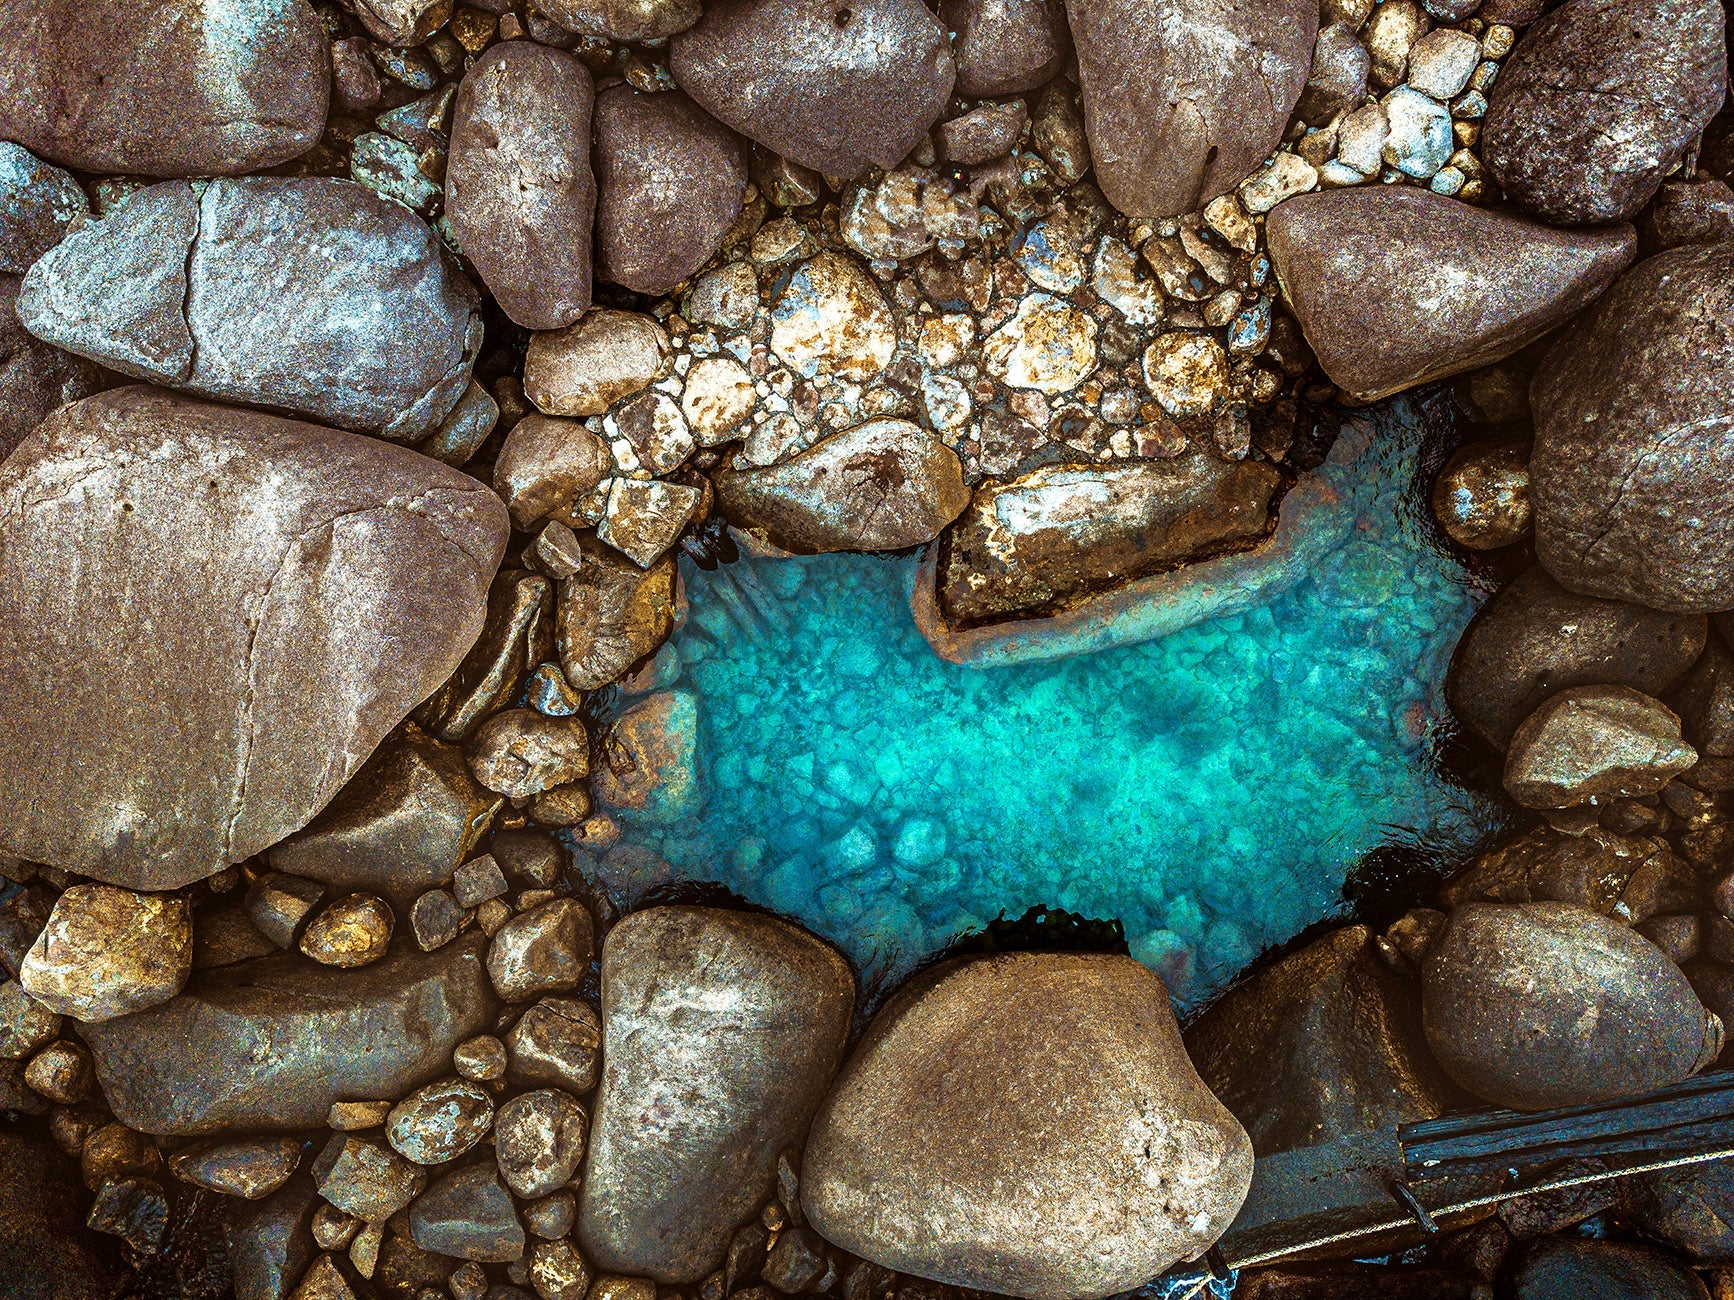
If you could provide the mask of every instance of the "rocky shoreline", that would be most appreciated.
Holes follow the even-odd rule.
[[[1628,1175],[1595,1154],[1525,1167],[1459,1213],[1368,1159],[1331,1175],[1336,1247],[1286,1261],[1302,1200],[1335,1155],[1453,1113],[1604,1108],[1680,1086],[1722,1061],[1734,997],[1734,529],[1722,474],[1734,453],[1734,155],[1724,10],[1712,0],[940,0],[529,0],[13,0],[0,7],[0,1181],[0,1291],[23,1300],[959,1300],[963,1297],[1734,1296],[1734,1166],[1719,1161]],[[1494,593],[1460,636],[1445,681],[1407,680],[1359,709],[1410,752],[1450,753],[1491,812],[1480,849],[1407,874],[1390,898],[1307,932],[1182,1025],[1207,937],[1000,921],[924,965],[873,970],[785,915],[726,896],[687,896],[642,831],[678,838],[705,798],[698,695],[677,650],[695,573],[744,630],[783,616],[739,559],[919,551],[913,625],[942,659],[989,671],[1142,643],[1335,583],[1374,651],[1380,604],[1408,582],[1370,542],[1416,527],[1422,498],[1439,547]],[[1398,485],[1381,399],[1428,411],[1430,482]],[[931,817],[898,824],[897,866],[957,870]],[[883,869],[862,829],[832,861]],[[1217,927],[1218,967],[1251,959]]]

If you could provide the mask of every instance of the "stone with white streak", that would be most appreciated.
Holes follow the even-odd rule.
[[[89,1024],[108,1020],[166,1001],[180,991],[192,969],[192,911],[186,899],[164,894],[143,894],[96,883],[70,887],[56,901],[45,928],[27,952],[19,970],[19,981],[25,993],[51,1011]]]
[[[1067,392],[1078,386],[1095,369],[1097,358],[1095,321],[1063,300],[1044,293],[1033,293],[1024,298],[1011,318],[983,342],[983,357],[988,372],[1012,387],[1038,390],[1050,394]]]
[[[889,308],[871,276],[855,260],[833,252],[821,253],[798,268],[772,308],[771,348],[784,363],[804,377],[863,381],[877,376],[890,361],[896,346],[895,325]]]

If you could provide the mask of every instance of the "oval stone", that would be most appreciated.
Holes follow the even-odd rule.
[[[597,167],[597,257],[602,277],[649,296],[667,293],[710,260],[741,213],[748,176],[745,152],[738,137],[680,91],[648,94],[621,83],[603,92],[595,102],[594,151]]]
[[[409,210],[347,179],[253,177],[194,186],[178,181],[152,187],[73,232],[31,267],[18,298],[18,316],[33,335],[123,373],[209,398],[275,408],[350,430],[410,443],[433,433],[462,397],[482,335],[478,294],[442,251],[434,232]]]
[[[573,323],[591,305],[592,229],[597,190],[591,167],[591,115],[594,93],[589,70],[571,54],[524,39],[495,44],[465,75],[456,100],[446,178],[446,208],[456,238],[506,315],[516,324],[532,330],[553,330]]]
[[[669,67],[678,85],[715,117],[774,152],[804,166],[838,177],[852,177],[874,166],[889,168],[904,160],[945,108],[953,87],[955,68],[946,30],[920,0],[855,0],[847,6],[827,0],[722,0],[708,6],[696,26],[672,38]]]
[[[453,1160],[486,1137],[494,1118],[493,1100],[487,1090],[468,1080],[450,1079],[423,1086],[398,1103],[387,1116],[386,1141],[399,1153],[417,1164],[431,1165]]]
[[[65,166],[91,172],[140,174],[161,177],[239,174],[289,161],[315,146],[323,131],[330,94],[331,62],[327,38],[307,0],[255,0],[192,4],[179,0],[21,0],[8,6],[0,34],[0,136]]]
[[[70,404],[42,424],[0,469],[0,642],[8,646],[9,684],[0,701],[0,848],[22,857],[138,889],[173,889],[259,852],[310,821],[403,717],[452,673],[483,627],[486,593],[510,530],[505,508],[489,490],[458,472],[401,447],[257,412],[218,407],[144,387],[127,387]]]

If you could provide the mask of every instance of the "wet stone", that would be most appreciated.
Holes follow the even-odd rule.
[[[955,93],[964,97],[999,96],[1037,89],[1051,80],[1060,67],[1070,46],[1063,6],[1053,0],[942,0],[938,16],[952,35],[952,47],[956,63]]]
[[[508,1054],[507,1078],[519,1086],[550,1085],[576,1095],[586,1094],[596,1085],[599,1075],[602,1034],[600,1018],[590,1004],[576,998],[545,997],[525,1011],[504,1039]]]
[[[106,1178],[134,1175],[154,1175],[160,1167],[160,1152],[148,1137],[121,1124],[104,1124],[88,1135],[81,1153],[81,1172],[87,1186],[94,1191]]]
[[[713,116],[778,154],[831,176],[852,177],[872,166],[892,167],[906,156],[943,111],[953,88],[955,68],[945,28],[918,0],[865,0],[846,8],[804,0],[727,0],[708,7],[697,25],[673,38],[670,48],[670,70],[677,84]]]
[[[405,47],[423,43],[447,22],[452,13],[452,0],[351,0],[348,6],[360,20],[362,25],[374,39],[391,46]]]
[[[1460,1085],[1495,1104],[1525,1110],[1590,1104],[1679,1082],[1713,1060],[1722,1047],[1722,1024],[1700,1004],[1683,974],[1656,947],[1629,928],[1576,905],[1557,903],[1499,904],[1471,903],[1457,908],[1423,966],[1423,1013],[1427,1039],[1441,1065]]]
[[[495,1263],[509,1262],[523,1256],[526,1238],[513,1202],[495,1170],[485,1163],[450,1173],[434,1183],[412,1205],[408,1215],[410,1235],[420,1248],[453,1258]]]
[[[1623,686],[1580,686],[1553,695],[1515,730],[1509,747],[1504,774],[1505,789],[1525,807],[1558,809],[1651,795],[1697,762],[1697,752],[1680,738],[1680,718],[1654,698]]]
[[[238,11],[190,11],[172,0],[36,0],[0,38],[0,135],[62,165],[90,172],[168,176],[232,174],[270,167],[297,157],[317,144],[324,126],[329,95],[328,42],[311,7],[293,0],[263,0]]]
[[[351,1263],[345,1258],[326,1253],[316,1257],[303,1276],[299,1284],[291,1294],[288,1300],[369,1300],[371,1292],[365,1280],[361,1279]]]
[[[386,1139],[395,1151],[419,1165],[433,1165],[452,1160],[472,1148],[486,1136],[495,1116],[492,1098],[486,1090],[467,1080],[447,1080],[424,1086],[399,1102],[391,1111],[386,1121]]]
[[[23,959],[18,978],[24,992],[49,1010],[88,1023],[107,1020],[162,1003],[180,991],[192,968],[192,916],[188,901],[168,895],[141,894],[105,885],[76,885],[65,891],[56,902],[44,930]]]
[[[666,555],[645,569],[597,542],[585,537],[579,541],[585,559],[578,573],[560,584],[556,610],[556,643],[561,667],[571,688],[592,691],[613,682],[634,664],[655,652],[673,630],[676,566],[672,557]]]
[[[331,893],[368,892],[384,898],[398,913],[407,913],[422,892],[449,882],[457,866],[470,857],[500,807],[502,801],[473,780],[460,748],[440,742],[410,723],[388,738],[308,828],[269,849],[268,860],[278,871],[319,881]]]
[[[1453,541],[1472,550],[1488,550],[1515,544],[1529,534],[1532,520],[1528,459],[1520,446],[1472,442],[1455,452],[1434,482],[1430,498],[1435,517]]]
[[[297,1170],[302,1154],[301,1141],[294,1137],[273,1140],[241,1141],[199,1146],[176,1154],[169,1162],[171,1172],[181,1180],[220,1194],[256,1201],[269,1196],[283,1186]]]
[[[58,243],[72,221],[88,213],[88,199],[72,175],[33,156],[29,151],[13,143],[0,141],[0,273],[22,274],[46,251]]]
[[[710,260],[741,213],[748,176],[745,151],[739,138],[680,91],[646,94],[622,83],[604,91],[596,100],[594,152],[598,170],[596,253],[599,273],[612,282],[651,296],[668,292]]]
[[[511,919],[494,935],[488,951],[487,968],[497,994],[507,1002],[527,1001],[546,993],[564,992],[576,987],[593,954],[594,926],[587,909],[573,899],[555,898]]]
[[[558,840],[546,832],[533,830],[497,831],[490,845],[492,853],[510,880],[519,884],[549,889],[556,884],[567,864],[568,855]]]
[[[667,371],[670,349],[667,333],[654,318],[637,313],[595,308],[565,329],[533,334],[524,361],[524,394],[543,414],[580,417],[604,414],[615,401],[643,389]]]
[[[546,1196],[566,1185],[575,1175],[584,1156],[588,1119],[581,1104],[559,1089],[543,1089],[518,1095],[501,1106],[495,1125],[494,1145],[501,1177],[515,1194],[526,1199]]]
[[[435,431],[463,394],[482,335],[478,295],[441,251],[432,229],[401,205],[339,178],[251,178],[213,181],[197,193],[185,181],[161,184],[73,232],[31,268],[19,297],[19,318],[40,338],[129,375],[218,400],[269,406],[345,429],[413,443]]]
[[[617,477],[610,484],[603,517],[597,528],[597,538],[646,569],[670,550],[703,504],[704,493],[697,488],[658,481],[646,481]]]
[[[512,798],[522,798],[583,777],[589,772],[589,739],[585,726],[578,717],[552,718],[530,709],[512,709],[496,714],[480,727],[465,748],[472,773],[486,787]]]
[[[1567,1236],[1545,1240],[1526,1255],[1512,1277],[1512,1300],[1549,1300],[1553,1297],[1572,1296],[1611,1300],[1706,1300],[1710,1293],[1701,1281],[1682,1261],[1652,1247],[1611,1240],[1585,1240]]]
[[[554,330],[574,323],[591,304],[591,230],[598,196],[590,159],[593,88],[589,70],[573,55],[530,41],[507,41],[485,52],[464,76],[454,110],[450,154],[445,175],[446,212],[456,238],[509,319],[531,330]]]
[[[490,1035],[482,1035],[459,1044],[453,1054],[453,1066],[463,1078],[476,1081],[489,1081],[503,1078],[506,1074],[508,1059],[506,1048],[500,1039]]]
[[[301,927],[324,896],[324,886],[316,881],[279,872],[266,872],[252,883],[246,892],[244,903],[247,916],[258,930],[278,948],[288,949],[294,946]]]
[[[605,732],[598,747],[598,765],[591,783],[598,800],[607,806],[632,812],[638,821],[652,825],[674,825],[697,807],[698,789],[696,754],[698,739],[698,713],[696,697],[684,690],[655,691],[625,710]]]
[[[396,918],[384,900],[365,894],[352,894],[331,903],[313,919],[302,936],[298,947],[303,954],[324,965],[351,969],[374,963],[386,954]]]
[[[410,1203],[426,1184],[426,1172],[375,1140],[334,1133],[310,1168],[322,1198],[346,1212],[367,1222],[382,1222]]]
[[[576,536],[571,528],[557,519],[546,524],[538,534],[532,550],[536,564],[556,580],[571,577],[582,566],[582,553]]]

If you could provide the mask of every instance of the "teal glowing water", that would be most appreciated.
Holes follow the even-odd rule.
[[[1356,526],[1313,575],[1267,605],[1150,643],[1052,663],[986,670],[957,667],[935,658],[909,618],[913,560],[852,556],[743,562],[718,577],[687,568],[692,615],[676,642],[683,688],[698,695],[701,810],[673,828],[629,827],[634,843],[657,850],[684,878],[717,881],[751,900],[790,914],[842,945],[870,974],[893,975],[987,921],[1040,903],[1123,922],[1134,956],[1160,969],[1183,1003],[1212,992],[1264,946],[1282,941],[1334,910],[1346,872],[1369,850],[1394,841],[1466,847],[1490,821],[1489,809],[1436,774],[1430,747],[1448,654],[1479,599],[1455,563],[1431,547],[1411,506],[1417,436],[1410,422],[1385,414],[1377,460],[1340,485]],[[774,595],[768,620],[740,598],[743,578]]]

